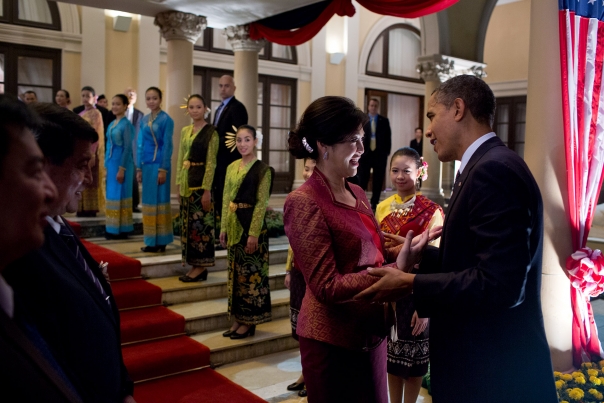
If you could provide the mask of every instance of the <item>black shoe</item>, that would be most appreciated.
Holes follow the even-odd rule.
[[[295,382],[287,386],[287,390],[292,391],[299,391],[304,389],[305,385],[305,383],[304,382],[298,383]]]
[[[236,330],[232,330],[230,329],[226,331],[221,335],[224,337],[229,337],[236,332]]]
[[[230,336],[230,338],[234,340],[237,339],[243,339],[248,337],[249,336],[254,336],[255,332],[255,325],[251,325],[246,332],[241,334],[242,333],[233,332]]]
[[[110,240],[115,240],[119,239],[119,235],[114,234],[106,232],[105,233],[105,239]]]
[[[298,392],[298,396],[301,397],[307,397],[307,389],[305,388],[303,389]]]
[[[133,213],[140,213],[141,211],[139,208],[135,207],[133,209]]]
[[[220,244],[215,244],[215,251],[226,250],[226,248],[225,248]]]
[[[191,277],[185,274],[184,276],[179,277],[179,280],[186,283],[191,282],[206,281],[208,276],[208,271],[207,269],[195,277]]]
[[[151,253],[165,252],[165,250],[166,246],[164,245],[160,246],[149,246],[141,247],[141,251]]]

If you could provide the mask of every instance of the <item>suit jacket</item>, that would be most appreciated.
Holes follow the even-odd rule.
[[[96,107],[101,113],[103,120],[104,129],[104,133],[106,133],[108,129],[110,123],[116,118],[111,111],[99,105],[96,105]],[[84,105],[80,105],[80,106],[74,108],[73,111],[74,113],[78,114],[83,111],[85,107]]]
[[[135,130],[134,135],[132,140],[133,160],[136,161],[137,159],[138,142],[137,141],[140,128],[140,122],[144,116],[144,113],[136,108],[134,108],[131,122]]]
[[[363,143],[364,143],[365,152],[361,158],[366,157],[374,156],[377,158],[385,158],[390,154],[391,148],[391,130],[388,118],[381,115],[377,115],[376,130],[376,149],[372,152],[370,151],[371,129],[371,121],[368,121],[363,128],[365,134]]]
[[[223,178],[226,173],[226,169],[230,163],[242,157],[236,148],[232,152],[226,147],[225,140],[226,132],[233,132],[232,126],[238,127],[248,123],[248,116],[246,108],[240,101],[233,97],[221,112],[220,117],[216,127],[219,137],[219,148],[217,156],[217,166],[215,175],[216,179]]]
[[[40,249],[27,255],[10,265],[4,272],[6,280],[20,296],[20,301],[27,304],[24,308],[46,342],[53,355],[85,402],[121,402],[124,396],[132,394],[133,386],[123,362],[121,350],[119,314],[109,285],[98,268],[98,264],[79,241],[80,251],[109,297],[110,306],[85,272],[59,234],[49,225],[45,230],[45,243]]]
[[[348,184],[357,201],[356,206],[352,207],[336,201],[326,179],[320,170],[316,168],[313,175],[299,188],[288,195],[284,207],[284,218],[285,230],[292,248],[296,267],[302,271],[307,287],[298,318],[297,335],[321,341],[346,348],[358,350],[374,347],[386,336],[385,315],[384,305],[352,301],[353,296],[376,282],[377,278],[368,274],[366,268],[380,266],[386,261],[392,261],[397,257],[385,251],[383,238],[364,192],[359,186]],[[375,227],[375,232],[370,232],[365,222]]]
[[[33,402],[82,403],[80,399],[70,388],[53,367],[40,353],[34,345],[15,323],[12,319],[7,316],[4,311],[0,308],[0,363],[0,400],[13,399],[20,402]]]
[[[444,226],[440,249],[426,251],[420,269],[420,273],[416,276],[413,287],[413,297],[420,317],[430,317],[430,353],[433,398],[435,402],[557,402],[550,355],[544,329],[540,298],[542,254],[543,210],[539,188],[524,161],[497,138],[491,138],[478,148],[455,184]]]

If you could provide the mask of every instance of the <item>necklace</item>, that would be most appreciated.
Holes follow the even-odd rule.
[[[416,198],[415,194],[409,201],[402,203],[397,203],[395,198],[392,202],[390,206],[390,211],[391,209],[392,214],[396,215],[397,217],[406,216],[410,213],[414,206],[414,203],[416,199]]]

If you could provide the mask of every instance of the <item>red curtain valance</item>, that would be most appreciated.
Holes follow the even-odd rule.
[[[249,30],[250,38],[257,40],[264,38],[274,43],[290,46],[295,46],[306,42],[313,38],[327,23],[334,15],[353,17],[356,10],[352,4],[352,0],[333,0],[325,9],[314,21],[295,30],[282,30],[270,28],[258,22],[250,23]],[[408,18],[415,18],[440,11],[456,3],[459,0],[357,0],[359,4],[373,12],[385,15]]]

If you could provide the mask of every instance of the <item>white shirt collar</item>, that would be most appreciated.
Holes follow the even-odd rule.
[[[0,308],[6,313],[8,317],[12,318],[14,313],[14,303],[13,290],[4,279],[0,273]]]
[[[226,106],[234,96],[234,95],[230,97],[223,100],[222,101],[223,105]]]
[[[46,219],[49,223],[51,227],[55,230],[58,235],[60,232],[61,225],[65,225],[61,217],[59,215],[55,218],[46,215]]]
[[[477,149],[484,143],[490,139],[497,136],[494,132],[490,132],[475,140],[466,150],[463,155],[461,160],[461,164],[458,172],[461,174],[463,170]]]

